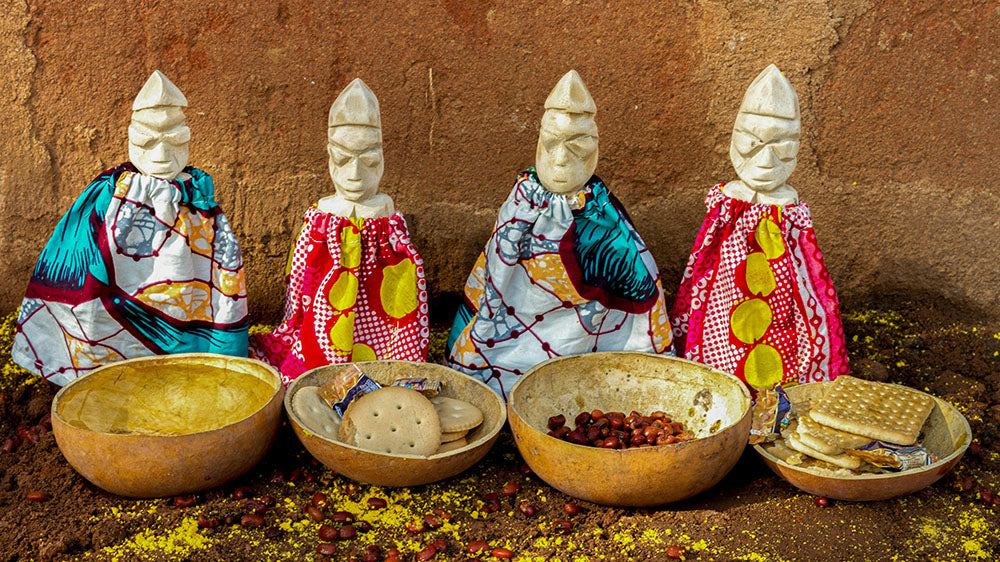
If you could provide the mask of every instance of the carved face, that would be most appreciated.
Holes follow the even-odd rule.
[[[184,115],[180,108],[164,106],[144,109],[133,112],[132,121],[128,129],[129,143],[129,158],[142,174],[168,180],[174,179],[187,165],[189,154],[190,129],[184,123]]]
[[[342,125],[334,128],[328,138],[329,170],[337,193],[347,200],[355,202],[364,201],[373,197],[377,194],[384,167],[380,130],[372,127],[356,125]]]
[[[596,124],[592,116],[584,114],[573,114],[549,110],[543,115],[536,153],[536,168],[542,186],[550,192],[561,194],[570,194],[584,187],[594,173],[598,159],[598,132]]]
[[[798,119],[794,120],[748,113],[740,113],[736,121],[731,139],[730,156],[738,176],[749,188],[759,192],[769,192],[783,185],[796,167],[799,144],[800,123]]]

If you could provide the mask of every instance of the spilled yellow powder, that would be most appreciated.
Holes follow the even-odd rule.
[[[192,518],[185,518],[180,525],[164,534],[158,534],[150,530],[138,533],[120,545],[104,548],[103,551],[111,556],[112,560],[122,562],[134,559],[134,554],[140,552],[154,552],[172,555],[187,555],[191,550],[208,548],[210,541],[199,532],[196,520]]]

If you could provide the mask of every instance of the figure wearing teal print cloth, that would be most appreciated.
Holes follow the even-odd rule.
[[[670,327],[658,270],[650,254],[621,205],[599,178],[593,176],[583,189],[569,196],[553,193],[543,188],[533,167],[519,175],[511,193],[500,209],[494,232],[475,265],[465,287],[465,301],[457,315],[448,342],[450,365],[482,380],[504,396],[520,374],[540,362],[556,356],[595,351],[626,350],[669,353],[671,345]]]
[[[20,309],[12,356],[21,366],[62,385],[92,369],[112,361],[144,355],[202,352],[247,356],[246,300],[240,248],[224,216],[214,200],[212,177],[197,168],[185,167],[189,179],[168,181],[140,174],[129,162],[100,174],[86,189],[60,221],[41,254]]]
[[[130,161],[102,173],[88,186],[62,218],[41,253],[20,309],[12,351],[15,362],[61,386],[107,363],[146,355],[203,352],[247,356],[247,308],[240,246],[214,196],[213,180],[207,173],[187,165],[190,135],[182,108],[188,106],[184,94],[159,71],[154,71],[135,98],[128,132]]]

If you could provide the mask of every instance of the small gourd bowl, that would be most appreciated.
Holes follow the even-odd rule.
[[[960,460],[971,441],[971,429],[966,419],[955,407],[945,401],[908,387],[908,389],[929,396],[934,399],[934,407],[924,425],[920,442],[940,460],[927,466],[894,473],[876,474],[841,475],[815,468],[790,465],[772,453],[767,445],[753,445],[756,451],[767,466],[777,475],[804,492],[833,499],[853,501],[872,501],[888,499],[909,494],[929,486],[953,469]],[[822,394],[826,383],[808,383],[787,388],[786,392],[792,405],[804,405]]]
[[[56,444],[72,467],[95,486],[122,496],[146,498],[188,494],[217,487],[245,473],[263,458],[276,436],[281,421],[281,403],[284,391],[278,371],[260,361],[207,353],[193,353],[130,359],[106,365],[68,383],[55,395],[50,413]],[[148,431],[149,424],[157,425],[167,417],[172,425],[169,434]],[[232,406],[231,410],[220,410],[220,403]]]
[[[295,393],[305,387],[322,386],[348,365],[344,364],[330,365],[313,369],[302,374],[289,385],[285,399],[285,408],[295,433],[305,447],[315,458],[334,471],[356,481],[388,487],[409,487],[440,481],[460,473],[477,463],[492,447],[506,421],[506,414],[502,399],[483,383],[462,373],[438,364],[387,360],[356,363],[365,374],[383,386],[388,386],[399,377],[424,377],[443,381],[445,385],[440,395],[470,402],[482,410],[483,422],[466,436],[467,444],[461,448],[428,457],[382,453],[362,449],[322,435],[308,428],[292,406]]]
[[[704,365],[670,356],[636,352],[597,352],[551,359],[532,368],[517,381],[508,395],[508,415],[517,447],[530,468],[545,482],[568,495],[603,505],[622,506],[654,506],[686,499],[711,488],[733,468],[745,448],[750,430],[751,397],[745,385],[736,377]],[[635,410],[647,415],[658,409],[682,424],[696,439],[676,444],[620,450],[577,445],[547,435],[547,418],[562,413],[571,427],[576,413],[595,410],[628,412]]]

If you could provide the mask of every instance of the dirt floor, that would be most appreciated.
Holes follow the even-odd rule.
[[[403,560],[421,559],[417,553],[441,538],[445,549],[434,560],[465,559],[470,541],[485,541],[489,546],[482,559],[492,559],[491,549],[508,548],[515,560],[663,560],[672,545],[684,548],[688,560],[990,560],[1000,554],[1000,508],[982,501],[994,490],[1000,493],[1000,368],[1000,324],[968,322],[967,315],[948,307],[882,301],[844,315],[852,366],[858,376],[909,384],[951,401],[967,416],[977,439],[955,471],[924,491],[900,499],[871,503],[830,502],[825,508],[770,473],[750,448],[721,484],[688,501],[656,509],[612,509],[578,501],[584,512],[568,516],[563,507],[572,500],[527,472],[506,429],[490,455],[466,473],[437,484],[410,489],[388,489],[354,484],[312,461],[286,424],[266,459],[249,474],[219,489],[197,495],[192,506],[178,507],[174,499],[130,500],[103,493],[76,474],[63,458],[44,422],[55,387],[31,377],[8,362],[13,315],[0,320],[0,442],[7,440],[0,455],[0,562],[19,560],[326,560],[317,552],[320,524],[304,517],[301,507],[320,491],[330,500],[325,514],[346,510],[372,527],[352,539],[336,541],[334,560],[364,560],[368,545],[399,550]],[[261,528],[241,527],[238,520],[254,506],[233,497],[237,489],[267,504]],[[440,527],[418,534],[407,533],[406,524],[438,509],[451,515]],[[484,495],[498,492],[508,481],[522,484],[515,496],[499,496],[500,510],[486,513]],[[525,501],[539,510],[529,519],[515,507]],[[221,521],[215,529],[199,529],[198,519]],[[367,500],[378,497],[388,501],[384,509],[371,508]],[[48,501],[28,502],[29,492],[47,493]],[[435,356],[441,359],[443,333],[436,332]],[[562,534],[558,520],[570,521],[571,529]]]

